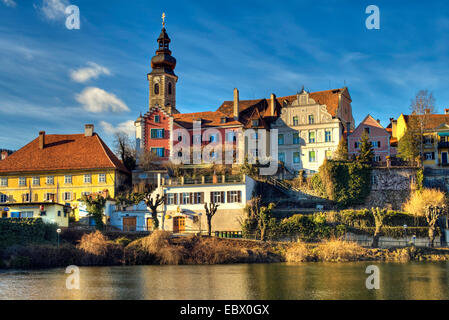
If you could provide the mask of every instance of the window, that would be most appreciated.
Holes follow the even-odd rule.
[[[195,204],[203,204],[204,202],[204,193],[202,192],[196,192],[194,193],[193,202]]]
[[[151,151],[157,155],[159,157],[164,157],[165,155],[165,149],[163,148],[151,148]]]
[[[22,202],[31,202],[31,194],[29,193],[25,193],[27,194],[22,194]]]
[[[49,185],[54,185],[54,176],[47,176],[46,179],[46,184]]]
[[[61,211],[58,211],[58,217],[62,216],[61,215]]]
[[[84,196],[88,196],[92,193],[90,192],[81,192],[81,195]]]
[[[325,142],[331,142],[332,140],[332,134],[331,130],[326,130],[325,133]]]
[[[24,177],[19,177],[19,186],[26,186],[26,178]]]
[[[373,158],[373,161],[376,162],[380,162],[381,161],[381,157],[379,155],[375,155]]]
[[[157,83],[155,84],[154,85],[154,94],[157,95],[159,94],[159,84]]]
[[[180,151],[177,153],[178,157],[182,157],[182,155],[183,155],[181,151]]]
[[[314,115],[310,115],[309,114],[308,119],[309,124],[314,124]]]
[[[228,197],[228,203],[240,203],[241,201],[241,191],[228,191],[227,195]]]
[[[278,161],[286,163],[285,162],[285,154],[286,153],[282,152],[278,154]]]
[[[315,131],[310,131],[309,134],[309,143],[315,143],[316,139],[315,141]]]
[[[190,194],[188,193],[182,193],[182,204],[190,204]]]
[[[156,123],[160,123],[160,116],[159,115],[155,115],[154,118],[154,122]]]
[[[253,120],[252,121],[252,126],[259,126],[259,120],[257,119]]]
[[[293,119],[293,124],[294,126],[298,126],[299,125],[299,121],[298,116],[294,116]]]
[[[64,183],[67,184],[72,184],[72,176],[70,175],[66,175],[64,178]]]
[[[175,194],[171,193],[167,194],[167,205],[172,205],[176,204],[175,201]]]
[[[211,192],[211,199],[213,203],[224,203],[224,192]]]
[[[178,136],[178,140],[180,143],[183,139],[183,138],[182,134],[179,134]]]
[[[332,150],[327,150],[326,149],[325,154],[326,159],[330,160],[331,158],[332,160],[332,154],[333,154]]]
[[[354,142],[354,147],[355,149],[359,148],[360,144],[360,142]]]
[[[47,193],[45,194],[44,195],[44,201],[54,201],[55,199],[55,194],[53,193]]]
[[[226,123],[227,121],[226,122],[226,117],[222,117],[220,120],[221,123]]]
[[[210,143],[214,142],[218,142],[218,134],[211,134],[209,137],[209,141]]]
[[[101,183],[106,183],[106,175],[105,173],[101,173],[100,175],[99,173],[98,182]]]
[[[370,128],[369,127],[365,127],[364,130],[367,134],[370,134]]]
[[[298,152],[293,152],[293,163],[297,164],[300,163],[300,153]]]
[[[425,160],[435,160],[435,153],[433,152],[428,152],[424,154],[425,156]]]
[[[37,176],[36,178],[36,176],[32,178],[32,184],[35,186],[39,186],[40,184],[40,177]]]
[[[164,129],[151,129],[150,132],[150,137],[153,139],[160,139],[164,138],[165,134]]]
[[[8,200],[8,196],[4,194],[0,194],[0,203],[6,203]]]
[[[4,177],[0,178],[0,186],[5,187],[9,186],[8,185],[8,178]]]
[[[225,139],[229,142],[231,142],[235,141],[235,134],[232,130],[230,133],[229,131],[226,135],[227,138]]]
[[[300,142],[299,133],[293,133],[293,144],[299,144]]]
[[[23,212],[20,213],[20,218],[33,218],[33,211],[25,211]]]
[[[284,143],[284,136],[283,134],[279,134],[278,137],[278,143],[279,145],[283,145]]]
[[[71,201],[72,199],[71,192],[64,192],[62,196],[64,202],[65,201]]]
[[[309,151],[309,162],[316,162],[316,152],[314,151]]]
[[[84,177],[84,183],[87,184],[91,184],[92,182],[92,178],[91,174],[85,174]]]
[[[377,184],[377,176],[373,175],[371,177],[371,184],[373,185]]]
[[[201,142],[201,135],[194,135],[192,138],[192,142],[196,144],[200,144]]]
[[[172,93],[172,84],[170,81],[168,84],[168,94],[171,95]]]
[[[258,133],[253,133],[252,136],[253,141],[254,140],[258,140]]]
[[[375,148],[380,148],[380,141],[372,141],[371,143],[374,149]]]
[[[434,138],[431,136],[425,136],[424,139],[424,144],[434,144]]]

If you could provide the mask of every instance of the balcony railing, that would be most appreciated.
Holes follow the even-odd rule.
[[[170,178],[166,179],[162,178],[162,185],[170,186],[185,185],[213,184],[236,183],[241,183],[245,182],[244,175],[217,175],[215,176],[203,176],[195,178],[185,177]]]

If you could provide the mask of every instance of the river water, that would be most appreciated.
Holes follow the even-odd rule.
[[[449,299],[449,262],[379,263],[356,262],[358,263],[312,263],[292,264],[288,263],[268,264],[248,264],[197,266],[130,266],[108,267],[80,267],[80,290],[70,290],[66,288],[66,280],[68,276],[63,268],[35,271],[0,271],[0,299],[165,299],[207,300],[218,299],[305,299],[309,300],[322,299]],[[367,265],[377,265],[380,272],[380,289],[367,290],[365,283],[368,276],[365,272]]]

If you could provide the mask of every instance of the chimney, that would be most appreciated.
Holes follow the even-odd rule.
[[[40,131],[39,134],[39,147],[41,150],[44,149],[45,145],[45,131]]]
[[[85,135],[86,137],[90,137],[93,136],[94,130],[94,125],[92,124],[86,124],[85,127]]]
[[[448,108],[443,109],[445,110],[445,114],[449,114],[449,108]]]
[[[392,137],[395,138],[397,137],[397,120],[392,119],[394,120],[391,121],[392,127]]]
[[[377,124],[381,124],[381,123],[380,119],[375,120],[379,123]]]
[[[234,96],[233,113],[234,119],[237,120],[239,119],[239,92],[237,88],[234,88]]]
[[[6,150],[1,152],[0,160],[4,160],[8,157],[8,153]]]
[[[272,93],[270,97],[270,115],[274,117],[275,115],[276,101],[276,97],[274,93]]]

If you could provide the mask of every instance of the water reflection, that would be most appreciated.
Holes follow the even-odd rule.
[[[292,264],[252,264],[201,266],[135,266],[113,267],[80,267],[80,290],[67,290],[65,286],[67,275],[64,269],[56,269],[26,272],[8,271],[0,272],[0,299],[156,299],[160,300],[171,299],[268,299],[400,299],[449,299],[449,264],[445,262],[421,263],[314,263]],[[369,264],[376,264],[380,270],[380,290],[366,290],[365,281],[368,276],[364,271]]]

